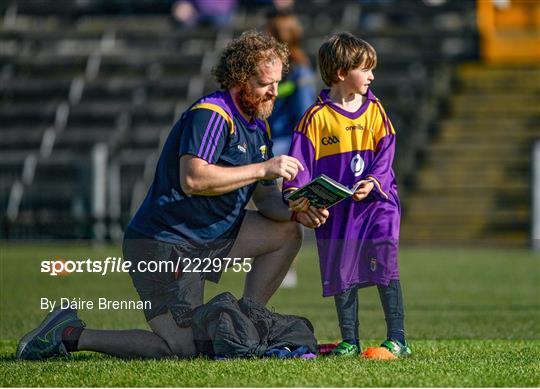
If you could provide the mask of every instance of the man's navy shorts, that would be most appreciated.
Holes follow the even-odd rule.
[[[143,311],[147,321],[170,311],[173,317],[180,327],[184,327],[184,314],[203,304],[203,296],[205,279],[215,282],[219,280],[221,273],[184,272],[180,269],[160,272],[137,271],[142,268],[146,269],[149,261],[169,261],[176,264],[179,258],[225,258],[234,244],[234,239],[223,240],[219,244],[212,247],[196,248],[190,245],[177,245],[149,238],[132,229],[128,228],[125,233],[123,244],[123,255],[124,261],[131,261],[130,275],[141,300],[150,302],[151,307]],[[141,268],[138,262],[146,262]],[[184,263],[180,261],[182,268]]]

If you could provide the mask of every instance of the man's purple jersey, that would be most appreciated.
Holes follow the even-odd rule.
[[[307,110],[295,131],[289,155],[298,159],[306,169],[299,172],[295,179],[284,183],[284,195],[305,185],[320,174],[324,174],[351,188],[359,180],[371,179],[375,186],[368,197],[358,203],[349,198],[329,209],[330,216],[325,224],[315,230],[317,240],[324,297],[341,293],[353,286],[386,285],[393,279],[399,279],[398,250],[400,215],[400,205],[395,177],[392,167],[395,148],[395,131],[379,101],[369,90],[365,102],[358,111],[352,113],[344,110],[330,101],[327,90],[322,90],[314,106]]]

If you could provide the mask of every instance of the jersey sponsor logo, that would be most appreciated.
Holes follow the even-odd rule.
[[[329,145],[333,144],[340,143],[339,138],[336,136],[331,136],[327,137],[323,137],[321,141],[322,144],[325,145]]]
[[[266,160],[268,157],[267,146],[265,145],[261,146],[260,145],[259,149],[261,153],[262,159]]]
[[[237,145],[238,150],[242,152],[242,153],[246,153],[247,151],[247,144],[245,143],[242,145]]]
[[[365,166],[365,162],[364,161],[358,153],[357,155],[352,158],[350,164],[351,171],[352,171],[355,177],[359,176],[361,175],[363,171]]]

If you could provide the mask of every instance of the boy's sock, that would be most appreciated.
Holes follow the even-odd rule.
[[[399,280],[391,280],[388,286],[378,285],[379,294],[385,315],[387,326],[387,339],[396,340],[405,345],[404,317],[404,313],[402,292],[400,282]]]
[[[344,292],[334,296],[342,338],[347,343],[359,346],[359,333],[358,310],[358,287],[353,287]]]
[[[357,345],[355,346],[360,347],[359,343],[359,339],[344,339],[342,340],[352,345]]]

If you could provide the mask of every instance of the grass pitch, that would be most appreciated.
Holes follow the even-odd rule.
[[[78,353],[71,357],[39,362],[19,362],[14,360],[14,352],[19,338],[38,324],[45,315],[39,306],[39,298],[80,297],[86,299],[137,299],[128,274],[97,275],[85,273],[53,278],[39,272],[41,260],[61,258],[74,259],[104,259],[108,256],[122,256],[119,247],[94,248],[85,244],[26,244],[10,245],[3,243],[0,250],[0,386],[330,386],[540,386],[540,255],[518,250],[402,248],[400,258],[408,338],[412,345],[414,356],[407,360],[381,362],[357,359],[275,360],[247,360],[215,361],[204,359],[184,361],[126,361],[90,353]],[[318,340],[322,342],[339,340],[339,333],[333,299],[322,299],[317,259],[312,245],[307,242],[296,263],[299,279],[295,289],[280,289],[268,304],[279,312],[304,315],[314,323]],[[385,324],[376,289],[368,288],[360,291],[360,321],[363,347],[377,345],[385,337]],[[122,329],[147,327],[141,311],[116,311],[82,310],[79,315],[92,328]],[[227,272],[219,285],[207,283],[206,300],[226,289],[240,297],[242,289],[242,275]]]

